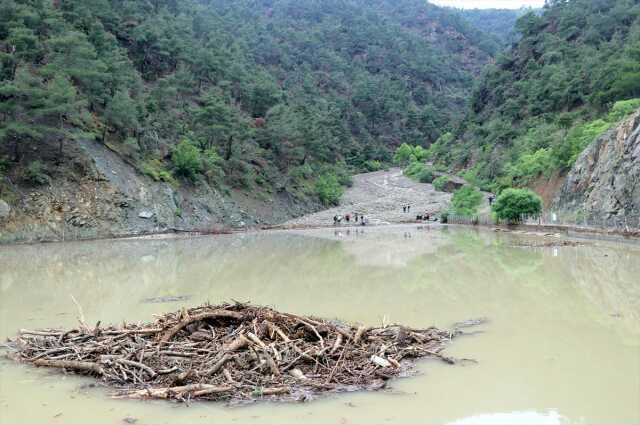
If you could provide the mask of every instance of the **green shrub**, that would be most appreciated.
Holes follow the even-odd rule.
[[[430,167],[424,167],[422,171],[418,174],[418,180],[422,183],[432,183],[434,180],[434,172],[432,168]]]
[[[433,168],[424,164],[420,162],[414,161],[409,164],[404,170],[404,174],[408,177],[420,182],[425,183],[431,183],[434,178],[434,173]]]
[[[315,190],[317,195],[323,204],[328,205],[338,205],[340,198],[345,191],[339,181],[338,177],[332,173],[325,173],[318,178],[315,185]]]
[[[171,158],[176,175],[182,176],[194,182],[197,177],[203,170],[203,164],[201,152],[193,143],[186,139],[183,139],[174,149]]]
[[[615,102],[608,116],[608,121],[614,123],[620,121],[640,108],[640,98],[633,99],[625,100]]]
[[[412,153],[416,160],[420,162],[424,162],[427,159],[428,155],[428,151],[423,148],[423,147],[418,145],[413,147],[413,153]]]
[[[497,218],[502,220],[506,220],[510,223],[518,223],[521,219],[523,215],[537,215],[541,213],[542,209],[542,200],[537,194],[528,189],[520,189],[510,188],[503,191],[496,200],[493,206],[493,210],[496,214]]]
[[[429,156],[429,151],[418,145],[416,146],[412,146],[404,142],[400,147],[397,148],[393,159],[394,163],[398,165],[405,165],[409,164],[413,162],[424,162]]]
[[[611,127],[612,124],[602,119],[592,121],[577,125],[570,130],[564,142],[555,148],[553,154],[554,158],[560,167],[565,167],[569,168],[574,164],[578,157],[584,150],[591,143],[599,136]]]
[[[335,171],[336,176],[338,181],[340,185],[347,187],[352,187],[353,185],[353,179],[351,174],[345,169],[340,168]]]
[[[413,148],[409,145],[407,143],[403,143],[400,147],[398,147],[395,153],[393,160],[395,164],[401,165],[405,165],[409,163],[413,154]]]
[[[452,199],[452,204],[454,212],[459,215],[472,215],[476,214],[478,207],[482,201],[483,197],[482,193],[477,188],[470,186],[464,186],[455,192]]]
[[[224,177],[225,173],[222,167],[224,162],[223,160],[216,150],[211,148],[205,150],[202,154],[202,168],[204,173],[207,177],[210,182],[222,179]]]
[[[310,178],[313,176],[314,172],[311,166],[307,163],[293,168],[289,172],[290,177],[296,180],[305,180]]]
[[[425,165],[421,163],[417,162],[411,162],[404,170],[404,174],[409,177],[412,178],[417,179],[417,177],[424,169]]]
[[[24,172],[24,178],[26,181],[35,185],[43,185],[49,183],[50,179],[46,172],[45,168],[40,161],[36,160],[29,163]]]
[[[522,184],[526,183],[542,174],[548,175],[554,167],[554,163],[551,150],[542,148],[533,153],[522,155],[515,164],[509,167],[509,175],[518,180],[518,182]]]
[[[446,176],[441,176],[433,180],[433,185],[436,190],[440,191],[444,191],[445,187],[449,181],[449,178]]]

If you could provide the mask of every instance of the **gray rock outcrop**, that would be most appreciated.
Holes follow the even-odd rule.
[[[617,126],[596,139],[578,158],[554,201],[554,208],[561,212],[578,214],[588,220],[613,220],[619,223],[629,222],[635,225],[640,222],[640,109]]]

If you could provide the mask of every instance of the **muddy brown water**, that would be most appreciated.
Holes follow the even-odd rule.
[[[640,249],[633,245],[591,241],[588,245],[537,248],[513,247],[521,242],[519,236],[460,228],[421,228],[413,226],[392,226],[383,228],[289,231],[169,240],[129,240],[0,247],[0,336],[3,340],[19,329],[53,326],[70,327],[76,324],[77,309],[70,296],[77,298],[88,323],[147,320],[154,314],[208,301],[247,300],[295,313],[309,314],[371,324],[397,322],[418,327],[433,325],[446,327],[457,321],[479,317],[490,318],[484,333],[455,340],[446,352],[451,356],[476,358],[478,365],[450,366],[430,359],[419,363],[420,376],[390,381],[390,391],[333,395],[305,404],[260,404],[232,408],[216,403],[183,404],[113,400],[105,388],[92,386],[94,380],[0,361],[0,424],[121,424],[126,417],[138,419],[136,424],[373,424],[640,424]]]

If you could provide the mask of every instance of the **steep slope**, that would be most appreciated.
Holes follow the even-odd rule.
[[[490,67],[475,89],[467,119],[453,132],[442,137],[431,149],[432,155],[439,161],[459,170],[466,170],[466,177],[493,191],[506,187],[527,185],[541,176],[567,172],[581,152],[597,137],[637,107],[638,102],[631,100],[640,96],[640,3],[636,0],[609,0],[603,1],[579,0],[561,1],[550,1],[540,15],[530,12],[519,19],[516,26],[522,37],[512,48],[498,57],[495,65]]]
[[[239,200],[255,207],[248,220],[276,220],[334,202],[351,171],[371,167],[390,158],[390,153],[400,142],[427,144],[437,139],[445,127],[461,118],[474,78],[495,52],[487,37],[453,13],[420,0],[326,0],[157,0],[146,2],[127,0],[6,0],[0,6],[0,196],[13,210],[12,214],[48,226],[65,219],[49,216],[58,204],[71,211],[67,196],[89,179],[123,197],[135,200],[127,191],[132,182],[151,183],[161,192],[182,194],[153,201],[162,225],[171,226],[199,204],[189,199],[204,199],[209,209]],[[105,151],[130,168],[137,178],[114,180],[110,170],[100,170],[104,156]],[[184,223],[195,226],[205,216],[206,222],[229,221],[228,214],[206,213]],[[48,201],[34,210],[24,207],[31,192]],[[123,221],[120,230],[135,229],[136,215]],[[101,221],[132,215],[131,211],[116,211]],[[86,227],[102,228],[95,220],[75,220]],[[137,207],[148,209],[151,201],[139,196]],[[273,200],[283,208],[273,215],[268,210]]]
[[[604,220],[610,223],[614,222],[619,226],[629,225],[635,227],[640,224],[640,109],[629,118],[615,128],[601,136],[580,155],[570,172],[554,203],[554,207],[563,214],[578,215],[588,220]]]

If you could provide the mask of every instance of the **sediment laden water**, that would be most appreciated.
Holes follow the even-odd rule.
[[[309,404],[266,405],[229,409],[220,404],[198,403],[188,408],[167,403],[110,400],[105,389],[90,386],[93,380],[0,362],[0,423],[121,423],[124,417],[138,418],[138,423],[212,423],[308,423],[536,423],[633,424],[640,422],[640,250],[637,246],[590,241],[578,246],[527,247],[514,235],[464,229],[434,229],[400,226],[395,227],[231,235],[191,239],[116,241],[0,247],[0,337],[14,336],[16,329],[76,325],[77,309],[70,295],[80,303],[87,323],[148,319],[151,315],[201,303],[230,300],[249,301],[296,313],[330,317],[368,324],[399,322],[416,327],[434,325],[445,327],[470,317],[489,317],[483,336],[460,339],[448,352],[455,357],[475,357],[479,364],[453,367],[426,360],[420,367],[423,375],[392,381],[392,392],[352,394],[332,397]]]

